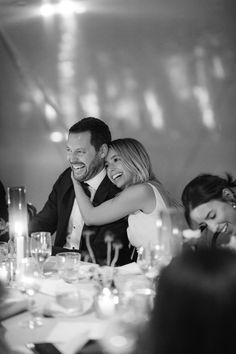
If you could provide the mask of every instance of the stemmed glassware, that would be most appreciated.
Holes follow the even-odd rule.
[[[158,236],[158,243],[161,244],[167,256],[169,256],[170,260],[177,255],[182,251],[183,243],[183,231],[188,228],[184,215],[183,209],[170,208],[161,211],[159,219],[157,220]]]
[[[52,244],[51,243],[51,236],[50,232],[46,232],[40,231],[42,232],[35,232],[31,234],[30,243],[30,247],[31,255],[37,262],[39,264],[41,277],[43,277],[43,270],[44,264],[49,256],[51,255]]]
[[[141,247],[138,251],[138,255],[137,262],[140,268],[146,277],[152,282],[154,281],[158,274],[160,269],[161,261],[160,256],[161,256],[160,252],[160,248],[158,244],[157,244],[152,245],[150,244],[145,247]]]
[[[40,287],[40,281],[41,279],[40,275],[39,266],[37,262],[32,258],[23,258],[21,262],[17,271],[17,286],[20,291],[28,296],[28,309],[30,313],[31,318],[26,321],[20,323],[21,326],[31,328],[29,329],[34,329],[34,328],[42,325],[42,321],[38,314],[36,310],[35,301],[35,294],[39,291]]]
[[[145,247],[141,247],[138,251],[138,255],[137,262],[145,276],[153,282],[157,277],[162,267],[167,265],[171,260],[174,256],[181,252],[183,243],[183,231],[186,227],[183,211],[175,208],[169,208],[161,211],[157,217],[156,225],[157,229],[157,233],[156,242],[153,244],[149,244]]]

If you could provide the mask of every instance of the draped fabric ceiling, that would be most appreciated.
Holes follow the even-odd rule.
[[[97,116],[109,124],[113,137],[131,137],[139,139],[149,151],[155,172],[168,189],[178,198],[186,182],[200,172],[220,173],[229,172],[235,174],[236,128],[235,110],[236,100],[236,28],[234,0],[99,0],[81,1],[57,0],[51,1],[27,0],[23,1],[0,0],[0,153],[1,169],[0,178],[5,186],[26,185],[28,201],[41,208],[58,174],[67,166],[65,150],[66,131],[75,122],[85,116]]]

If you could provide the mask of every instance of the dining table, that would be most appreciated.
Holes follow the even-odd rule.
[[[27,297],[14,283],[7,287],[8,296],[5,300],[9,307],[5,316],[1,322],[5,330],[5,338],[11,349],[23,354],[32,354],[32,350],[27,348],[28,343],[52,343],[63,354],[74,354],[83,353],[96,354],[101,352],[101,345],[103,345],[103,352],[108,353],[109,349],[104,349],[104,338],[111,337],[111,331],[116,328],[119,321],[126,321],[129,328],[147,320],[147,307],[141,312],[140,298],[145,296],[145,307],[148,299],[153,299],[153,292],[148,287],[146,279],[136,262],[119,267],[100,267],[99,265],[80,261],[78,280],[71,284],[60,278],[57,269],[56,257],[51,256],[45,263],[39,290],[34,296],[37,313],[42,321],[42,325],[32,329],[20,325],[31,316],[27,307]],[[58,294],[64,290],[70,295],[75,289],[79,292],[82,305],[78,311],[72,312],[57,303]],[[104,298],[99,297],[106,286],[107,280],[112,288],[113,300],[115,299],[115,305],[108,302],[104,294]],[[135,305],[135,293],[140,295]],[[126,300],[121,305],[121,298]],[[133,311],[128,314],[133,306]],[[146,314],[142,318],[141,313]],[[99,282],[97,274],[100,275]],[[119,352],[122,354],[122,347]]]

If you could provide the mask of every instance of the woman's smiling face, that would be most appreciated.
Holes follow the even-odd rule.
[[[132,184],[133,178],[132,174],[126,167],[123,162],[121,157],[114,149],[110,148],[107,155],[105,165],[107,172],[107,174],[112,183],[113,183],[119,188],[123,189],[129,185]]]
[[[231,235],[236,235],[236,211],[231,204],[225,201],[216,200],[212,200],[203,204],[202,204],[191,210],[190,215],[191,219],[198,224],[201,229],[207,228],[214,233],[219,232],[225,240],[229,240]]]

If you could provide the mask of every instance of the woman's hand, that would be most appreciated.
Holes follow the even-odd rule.
[[[184,238],[188,240],[191,239],[197,239],[201,237],[201,231],[199,229],[195,230],[189,229],[185,229],[184,231],[183,229],[183,234]]]
[[[75,177],[74,179],[73,171],[71,171],[71,177],[73,184],[75,181]]]
[[[201,230],[198,229],[194,230],[190,229],[187,229],[183,230],[183,241],[184,243],[189,245],[193,250],[198,243],[201,236]]]
[[[72,170],[71,173],[71,178],[74,186],[79,185],[81,185],[81,183],[75,179],[75,178]]]
[[[234,235],[232,235],[230,239],[229,243],[222,245],[221,247],[229,248],[233,250],[236,250],[236,236]]]

